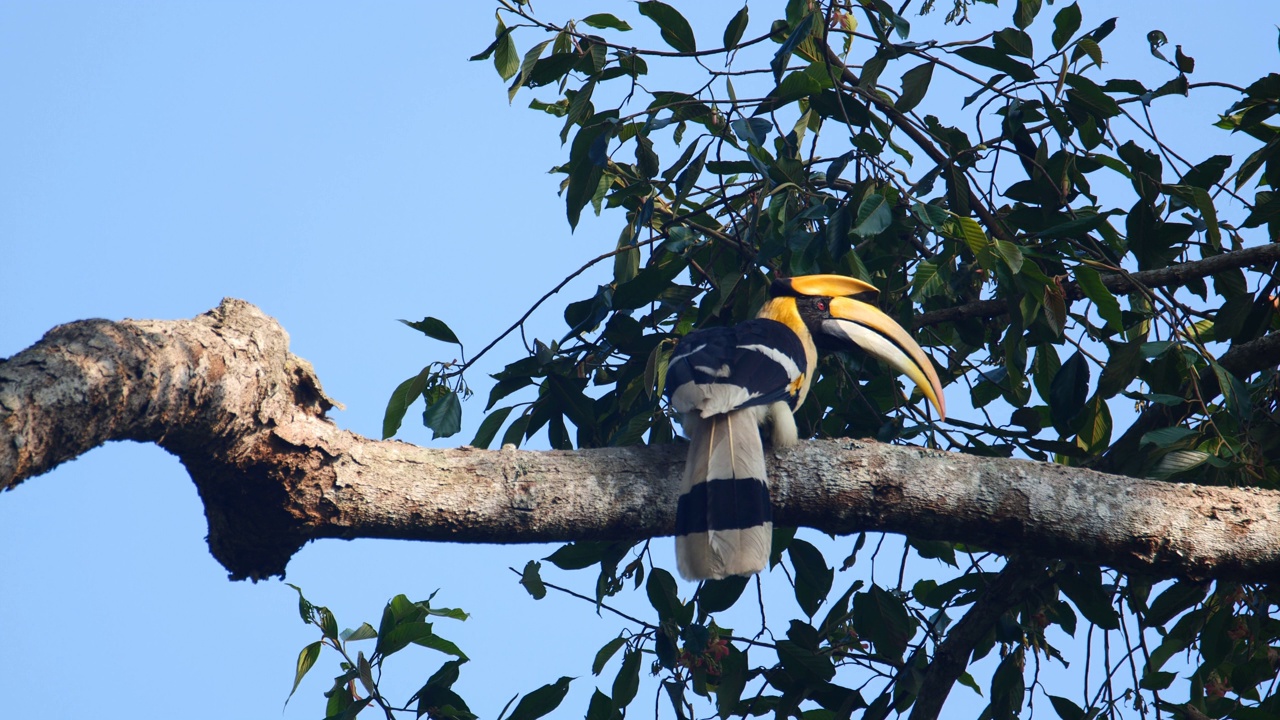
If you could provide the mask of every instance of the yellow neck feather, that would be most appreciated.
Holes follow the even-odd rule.
[[[817,349],[811,333],[801,317],[794,297],[784,296],[769,299],[762,308],[757,317],[776,321],[784,324],[798,336],[804,348],[806,359],[806,367],[802,369],[803,374],[799,385],[796,406],[802,403],[808,391],[817,362]]]

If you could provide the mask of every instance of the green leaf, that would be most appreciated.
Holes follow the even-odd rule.
[[[925,97],[932,78],[934,63],[926,62],[905,72],[902,77],[902,91],[894,107],[901,112],[909,112],[917,106]]]
[[[917,267],[916,272],[911,281],[912,288],[909,295],[913,301],[922,301],[927,298],[936,295],[945,295],[950,287],[939,274],[937,265],[930,261],[921,261]]]
[[[687,20],[674,8],[657,0],[650,0],[638,3],[638,9],[641,14],[651,19],[660,29],[662,39],[679,52],[686,53],[692,53],[697,51],[695,36]]]
[[[1187,427],[1176,426],[1174,427],[1163,428],[1147,432],[1141,438],[1140,445],[1152,444],[1160,448],[1167,448],[1178,443],[1187,438],[1199,434]]]
[[[585,718],[585,720],[610,720],[614,715],[614,709],[612,700],[598,689],[593,692]]]
[[[734,715],[748,679],[747,655],[731,645],[729,653],[721,662],[721,675],[716,690],[716,708],[721,718],[728,718]]]
[[[730,127],[739,139],[757,147],[762,146],[772,128],[772,124],[764,118],[741,118],[731,122]]]
[[[417,710],[419,718],[432,710],[435,718],[448,718],[452,720],[476,720],[476,716],[471,712],[464,700],[450,689],[459,678],[459,667],[466,660],[451,660],[444,663],[410,699],[410,703],[417,702]]]
[[[508,406],[489,413],[482,422],[470,446],[482,449],[487,449],[514,407]]]
[[[632,28],[628,23],[608,13],[598,13],[582,18],[581,22],[592,27],[600,29],[613,29],[621,31],[630,31]]]
[[[592,666],[592,674],[598,676],[602,671],[607,663],[616,652],[626,644],[626,638],[621,636],[611,640],[601,647],[594,659]]]
[[[1197,187],[1191,189],[1197,210],[1206,226],[1206,235],[1213,247],[1221,248],[1222,237],[1215,206],[1207,190]]]
[[[452,642],[433,634],[429,634],[414,640],[414,644],[436,650],[443,653],[451,655],[464,660],[470,659]]]
[[[1184,54],[1181,45],[1177,45],[1175,49],[1175,64],[1180,72],[1188,74],[1194,72],[1195,62],[1193,58]]]
[[[1033,41],[1028,34],[1019,29],[1006,28],[997,32],[993,37],[993,43],[996,49],[1010,55],[1016,55],[1030,59],[1034,59]]]
[[[449,391],[437,401],[427,406],[423,414],[424,425],[432,429],[433,433],[432,439],[452,436],[460,431],[462,410],[459,397],[456,392]]]
[[[980,224],[972,218],[968,217],[959,217],[956,218],[960,228],[962,238],[973,253],[980,256],[985,249],[989,248],[990,243]]]
[[[580,429],[586,429],[594,427],[596,423],[593,401],[584,394],[585,380],[570,379],[559,375],[551,375],[546,378],[547,396],[555,400],[556,410],[566,415],[571,422]]]
[[[1073,419],[1083,408],[1087,397],[1090,372],[1087,359],[1078,350],[1064,363],[1053,378],[1049,390],[1050,416],[1055,428],[1063,436],[1067,436]]]
[[[1061,720],[1086,720],[1086,715],[1084,710],[1083,710],[1071,700],[1063,697],[1052,695],[1048,695],[1051,703],[1055,711]]]
[[[770,62],[770,66],[773,72],[775,83],[781,84],[783,76],[791,57],[798,45],[809,37],[815,13],[809,12],[790,30],[789,35],[779,48]]]
[[[774,643],[779,660],[783,667],[798,680],[802,682],[828,682],[835,676],[836,670],[829,656],[822,655],[791,640],[781,640]]]
[[[634,699],[638,689],[642,654],[636,650],[629,650],[625,653],[621,667],[613,682],[611,695],[616,708],[624,708]]]
[[[1018,274],[1021,270],[1024,261],[1021,249],[1018,245],[1010,241],[1002,240],[996,240],[995,245],[996,253],[1003,259],[1006,264],[1014,274]]]
[[[498,41],[493,56],[495,68],[504,81],[510,80],[520,68],[520,60],[516,46],[510,32],[504,31]]]
[[[382,439],[390,438],[398,432],[408,408],[424,391],[430,374],[428,368],[424,368],[419,374],[400,383],[393,392],[384,413]]]
[[[1091,568],[1080,567],[1076,572],[1069,569],[1058,574],[1055,579],[1063,592],[1088,620],[1104,630],[1115,630],[1119,628],[1119,618],[1111,603],[1111,599],[1107,590],[1103,588],[1101,571],[1096,566]]]
[[[1079,426],[1078,443],[1088,453],[1100,453],[1109,447],[1112,429],[1112,419],[1107,405],[1104,399],[1095,395],[1093,399],[1087,403],[1082,413],[1082,419]]]
[[[1062,50],[1080,28],[1080,3],[1072,3],[1053,15],[1053,50]]]
[[[1217,361],[1211,361],[1211,365],[1218,380],[1228,411],[1239,420],[1243,421],[1248,419],[1252,414],[1251,399],[1246,387],[1234,374],[1224,368]]]
[[[1143,618],[1143,626],[1153,628],[1161,628],[1168,624],[1176,616],[1204,600],[1210,587],[1210,583],[1185,580],[1178,580],[1152,601],[1147,612]]]
[[[660,620],[674,619],[678,620],[685,615],[684,606],[679,600],[676,583],[672,575],[664,569],[656,568],[650,573],[646,583],[646,592],[651,605],[657,612]]]
[[[1209,454],[1202,451],[1192,450],[1175,450],[1164,455],[1156,466],[1151,472],[1151,476],[1157,478],[1167,478],[1175,474],[1191,470],[1206,462],[1210,458]]]
[[[418,620],[393,622],[389,626],[385,624],[380,630],[375,651],[385,656],[391,655],[434,634],[432,624]]]
[[[1024,29],[1031,24],[1041,8],[1041,0],[1018,0],[1014,15],[1014,21],[1016,26],[1020,29]]]
[[[345,630],[340,637],[343,642],[354,642],[378,637],[377,632],[369,623],[365,622],[359,627],[354,630]]]
[[[562,570],[575,570],[589,567],[601,561],[604,557],[609,548],[609,543],[599,542],[578,542],[566,544],[544,559],[552,563]]]
[[[434,339],[455,344],[462,344],[455,334],[443,321],[429,316],[420,321],[412,322],[402,319],[398,321]]]
[[[1091,60],[1093,64],[1100,67],[1103,61],[1102,51],[1098,42],[1089,37],[1084,37],[1079,40],[1072,54],[1072,63],[1083,57],[1087,57]]]
[[[869,237],[879,234],[889,227],[893,219],[891,203],[882,195],[872,193],[861,204],[858,211],[857,218],[851,232],[860,237]]]
[[[652,397],[661,397],[664,393],[670,358],[674,348],[670,342],[665,341],[657,343],[647,358],[643,376],[645,390]]]
[[[723,36],[723,47],[727,49],[731,49],[736,47],[740,41],[748,24],[749,15],[748,10],[748,5],[744,5],[734,16],[725,28]]]
[[[915,630],[915,626],[900,599],[877,585],[872,585],[868,592],[854,594],[852,619],[859,636],[874,642],[876,653],[891,658],[901,658]]]
[[[979,46],[967,46],[956,50],[955,54],[970,62],[1008,74],[1014,80],[1018,82],[1029,82],[1036,79],[1036,71],[1030,66],[1013,59],[1007,55],[991,47]]]
[[[286,704],[295,692],[302,679],[314,665],[319,656],[322,645],[322,641],[316,641],[303,648],[298,657],[296,666],[295,679],[290,694],[286,700]]]
[[[541,563],[530,560],[526,564],[521,575],[520,583],[535,600],[541,600],[546,596],[547,592],[546,588],[540,576]]]
[[[1115,332],[1123,332],[1123,325],[1121,311],[1118,300],[1114,296],[1103,284],[1097,271],[1086,265],[1079,265],[1074,268],[1074,273],[1077,283],[1086,296],[1095,304],[1099,315],[1107,324],[1110,329]]]
[[[726,610],[733,606],[745,590],[749,578],[745,576],[732,576],[719,580],[709,580],[704,583],[697,594],[698,609],[702,616],[708,615]]]
[[[1098,383],[1097,394],[1104,398],[1110,398],[1123,391],[1138,374],[1142,367],[1141,354],[1141,346],[1137,342],[1111,346],[1111,353],[1101,374]]]
[[[912,211],[919,220],[932,228],[936,229],[942,227],[948,220],[950,216],[946,210],[936,205],[925,203],[917,202],[912,204]]]
[[[672,207],[678,211],[680,207],[693,189],[703,170],[708,152],[711,147],[709,143],[679,176],[676,181],[677,195]]]
[[[1109,118],[1121,114],[1120,106],[1096,84],[1090,80],[1080,75],[1068,72],[1065,76],[1065,81],[1068,88],[1067,93],[1068,97],[1079,102],[1100,118]],[[1085,41],[1081,41],[1082,46]]]
[[[981,697],[983,694],[981,688],[969,672],[965,672],[956,680],[961,684],[971,689]]]
[[[1167,689],[1177,678],[1177,674],[1172,672],[1152,672],[1144,674],[1140,681],[1139,687],[1143,689],[1157,691]]]
[[[821,552],[810,543],[796,539],[788,546],[787,552],[796,571],[795,586],[795,597],[802,610],[811,619],[820,608],[831,589],[835,572],[827,566]]]
[[[520,87],[524,86],[529,80],[538,64],[542,51],[553,41],[547,40],[532,47],[525,54],[521,63],[519,77],[508,87],[508,100],[512,102]],[[571,59],[572,56],[567,53],[563,53],[553,57]],[[569,71],[569,66],[565,65],[560,76]],[[564,62],[562,59],[556,62]]]
[[[636,140],[636,147],[635,151],[636,161],[636,170],[643,178],[650,179],[654,178],[660,170],[659,157],[653,149],[653,143],[651,139],[643,135],[637,135]]]
[[[561,677],[557,682],[545,685],[523,697],[506,720],[535,720],[548,714],[557,708],[563,700],[569,689],[569,685],[574,678],[568,677]]]
[[[910,25],[908,21],[896,12],[892,6],[885,0],[872,0],[872,5],[879,14],[890,21],[899,37],[904,40],[909,37],[910,29]]]

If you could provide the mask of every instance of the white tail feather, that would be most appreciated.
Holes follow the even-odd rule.
[[[682,488],[682,497],[706,480],[748,479],[765,480],[764,452],[758,425],[758,414],[753,408],[686,422],[685,427],[691,442]],[[680,574],[688,580],[719,579],[732,575],[744,575],[762,571],[768,564],[771,547],[772,523],[763,522],[755,527],[727,529],[712,529],[680,535],[676,539],[677,563]],[[717,497],[719,502],[736,502],[734,497]]]

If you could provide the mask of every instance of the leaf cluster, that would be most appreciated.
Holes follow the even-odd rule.
[[[618,239],[578,272],[603,264],[611,273],[593,294],[564,306],[565,335],[534,341],[496,376],[474,445],[523,444],[542,432],[554,449],[674,442],[676,431],[662,397],[671,350],[692,329],[741,322],[759,310],[772,277],[838,272],[876,285],[886,310],[930,351],[949,396],[967,394],[975,413],[935,422],[922,398],[875,361],[850,353],[825,356],[797,421],[802,437],[867,437],[989,456],[1014,456],[1182,482],[1275,486],[1280,483],[1279,358],[1257,351],[1280,327],[1275,256],[1250,254],[1280,236],[1280,75],[1271,73],[1246,85],[1194,81],[1195,58],[1157,29],[1146,37],[1167,78],[1155,85],[1112,75],[1107,56],[1116,18],[1087,18],[1078,2],[1049,9],[1036,0],[1009,3],[1008,24],[971,40],[914,39],[912,21],[883,1],[789,0],[764,27],[743,6],[709,37],[671,4],[638,2],[634,19],[601,12],[558,24],[542,19],[525,3],[500,2],[496,40],[473,60],[492,60],[509,93],[554,124],[567,151],[558,171],[568,224],[577,228],[586,210],[617,219]],[[1182,717],[1274,717],[1276,605],[1267,587],[1154,581],[1087,566],[1046,561],[1015,594],[992,601],[986,595],[1004,582],[1000,561],[973,547],[906,538],[901,565],[929,559],[950,568],[911,584],[852,580],[834,597],[836,571],[851,568],[865,535],[839,569],[814,544],[779,529],[773,566],[783,568],[802,612],[771,643],[739,636],[714,621],[743,595],[746,580],[711,581],[683,600],[673,577],[650,559],[647,543],[577,543],[544,559],[562,570],[592,570],[597,610],[619,593],[643,589],[654,613],[601,649],[592,671],[623,655],[610,691],[596,690],[586,715],[603,720],[624,715],[646,666],[680,718],[706,715],[694,704],[708,702],[720,716],[882,717],[911,711],[947,671],[943,652],[962,613],[984,618],[978,631],[965,630],[957,681],[985,694],[984,718],[1015,717],[1031,702],[1041,662],[1066,662],[1050,638],[1100,633],[1127,648],[1123,659],[1086,652],[1084,666],[1102,665],[1104,679],[1078,693],[1044,692],[1055,714],[1068,720],[1155,709]],[[1236,156],[1168,147],[1151,119],[1225,87],[1232,93],[1215,124],[1245,149]],[[426,395],[431,428],[455,428],[462,365],[432,367],[396,390],[391,435],[412,400]],[[534,598],[552,589],[533,562],[520,575]],[[663,45],[642,50],[626,37],[650,25]],[[986,685],[963,670],[986,656],[995,666]],[[965,23],[971,3],[957,0],[946,20]]]

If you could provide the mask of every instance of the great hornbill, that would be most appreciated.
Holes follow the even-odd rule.
[[[818,349],[860,349],[909,377],[944,418],[945,408],[940,381],[930,361],[908,333],[875,306],[878,290],[866,282],[839,275],[811,275],[775,280],[757,318],[732,327],[703,329],[688,334],[676,345],[669,364],[666,391],[690,441],[676,521],[677,569],[686,579],[714,579],[760,572],[767,566],[771,551],[772,517],[760,425],[771,424],[774,447],[794,445],[799,438],[793,413],[806,398],[816,367]]]

